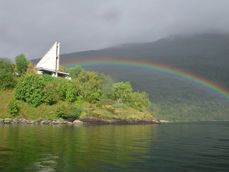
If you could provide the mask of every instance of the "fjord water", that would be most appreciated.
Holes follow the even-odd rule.
[[[199,122],[195,123],[176,123],[157,125],[120,125],[84,126],[80,127],[62,126],[18,126],[0,125],[0,172],[18,172],[27,171],[31,172],[44,171],[70,172],[81,171],[134,171],[179,172],[188,171],[202,172],[229,171],[229,122]]]

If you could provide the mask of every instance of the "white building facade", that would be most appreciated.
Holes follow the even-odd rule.
[[[45,54],[37,64],[36,66],[37,74],[46,74],[50,75],[54,77],[62,77],[66,79],[71,79],[69,75],[69,73],[61,72],[60,69],[59,60],[60,62],[60,44],[59,42],[55,42],[48,52]]]

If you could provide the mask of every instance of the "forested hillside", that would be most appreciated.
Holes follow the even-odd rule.
[[[227,89],[229,88],[229,35],[223,34],[202,34],[204,35],[181,36],[165,38],[155,42],[128,44],[118,46],[104,49],[64,54],[61,56],[63,64],[72,64],[89,63],[94,60],[100,59],[104,60],[109,59],[119,60],[120,62],[125,59],[137,62],[141,61],[145,62],[165,64],[187,71],[223,86]],[[194,85],[190,82],[183,80],[178,80],[171,76],[151,70],[146,70],[141,68],[113,65],[104,65],[92,65],[85,67],[91,70],[95,70],[101,72],[111,75],[116,81],[125,80],[131,81],[135,90],[139,90],[149,92],[150,98],[154,104],[155,110],[157,110],[160,118],[180,120],[222,120],[229,119],[229,100],[215,95],[215,94],[205,88]]]

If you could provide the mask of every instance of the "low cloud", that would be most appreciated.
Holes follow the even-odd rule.
[[[149,0],[90,0],[37,0],[39,1],[23,0],[18,1],[10,0],[1,0],[0,5],[0,56],[14,58],[17,54],[24,53],[31,58],[36,58],[42,56],[55,40],[62,42],[62,53],[92,49],[96,49],[129,42],[140,42],[151,41],[172,35],[186,34],[213,33],[227,33],[229,30],[229,12],[228,8],[229,4],[228,0]]]

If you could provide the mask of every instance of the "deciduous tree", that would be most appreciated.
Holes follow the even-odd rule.
[[[17,56],[16,59],[16,70],[18,75],[20,76],[26,73],[28,66],[29,63],[28,62],[24,54],[21,54]]]
[[[15,74],[13,65],[10,60],[6,59],[0,59],[0,89],[5,89],[12,88],[14,87],[16,83],[15,78]]]

